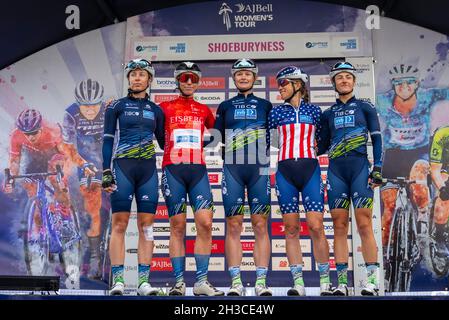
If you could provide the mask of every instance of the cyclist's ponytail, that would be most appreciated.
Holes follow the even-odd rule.
[[[299,81],[301,84],[301,88],[299,90],[300,94],[301,92],[301,97],[304,102],[309,103],[309,92],[305,83],[302,79],[299,79]]]

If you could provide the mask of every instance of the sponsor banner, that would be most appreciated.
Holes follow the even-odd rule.
[[[356,85],[354,89],[354,93],[358,99],[365,99],[369,101],[374,104],[375,102],[374,78],[373,61],[373,57],[364,57],[362,58],[348,58],[347,61],[351,63],[356,68],[357,72],[357,78]]]
[[[360,56],[363,49],[356,33],[348,32],[335,33],[318,32],[314,33],[269,33],[253,34],[249,37],[245,34],[223,35],[179,36],[161,36],[156,38],[160,44],[159,50],[152,55],[153,61],[208,60],[215,60],[232,59],[243,54],[248,55],[255,59],[276,59],[313,58],[351,56]],[[132,41],[134,49],[131,54],[135,58],[141,58],[148,57],[144,51],[136,51],[136,45],[142,47],[147,45],[146,40]],[[152,37],[150,42],[154,44],[154,37]],[[363,51],[371,51],[371,47]]]
[[[281,104],[285,101],[281,98],[281,96],[278,91],[270,91],[269,94],[269,98],[270,102],[274,105]]]
[[[332,271],[336,271],[336,261],[334,257],[330,257],[329,259],[330,269]],[[348,271],[352,271],[353,269],[353,262],[351,258],[348,261]],[[319,264],[315,263],[315,270],[318,271],[318,265]]]
[[[318,157],[319,162],[320,166],[328,166],[329,164],[329,159],[327,155],[322,155]]]
[[[272,242],[272,252],[275,253],[286,253],[285,239],[273,239]],[[310,253],[312,252],[311,241],[310,239],[300,239],[300,244],[302,252],[303,253]]]
[[[155,219],[156,220],[168,220],[168,209],[166,205],[159,205],[156,210]]]
[[[194,99],[198,102],[208,105],[217,105],[224,101],[226,99],[225,96],[225,92],[196,92],[194,96]]]
[[[309,79],[310,83],[310,87],[317,88],[328,88],[328,87],[332,88],[333,86],[330,78],[329,75],[310,75]]]
[[[311,90],[310,93],[310,99],[311,103],[327,103],[331,104],[335,103],[336,99],[336,94],[334,90]]]
[[[162,236],[169,236],[170,234],[170,223],[168,222],[165,223],[157,222],[153,224],[153,229],[154,235],[155,237]]]
[[[175,93],[170,94],[156,93],[152,93],[151,96],[151,100],[157,104],[168,101],[171,101],[179,97],[179,95]]]
[[[225,258],[223,257],[211,257],[209,261],[209,271],[224,271],[225,269]],[[195,258],[193,257],[186,257],[186,271],[196,271],[196,265]]]
[[[278,204],[274,205],[272,205],[271,212],[271,218],[276,219],[282,219],[282,214],[280,208]],[[272,188],[272,200],[274,196],[275,198],[275,190],[274,192]]]
[[[266,77],[262,76],[259,76],[256,80],[253,88],[256,89],[264,89],[266,86]],[[236,87],[232,77],[229,77],[228,79],[229,85],[229,89],[236,89]]]
[[[154,248],[153,253],[156,254],[168,254],[169,252],[169,240],[167,239],[162,240],[156,239],[154,242]]]
[[[244,236],[254,236],[254,234],[251,222],[248,222],[244,221],[242,225],[242,231],[241,235]]]
[[[208,175],[209,181],[211,185],[221,185],[221,177],[222,173],[220,172],[215,172],[213,173],[208,173]]]
[[[246,256],[242,257],[242,262],[240,268],[241,271],[254,271],[256,270],[256,266],[254,260],[252,256]]]
[[[336,36],[332,38],[332,43],[333,49],[334,51],[338,51],[343,53],[358,52],[360,49],[360,44],[359,40],[357,36]]]
[[[151,267],[151,272],[164,271],[171,271],[173,270],[171,261],[169,257],[154,257],[152,258]]]
[[[241,240],[242,249],[243,253],[253,252],[254,248],[255,240],[247,239]]]
[[[225,78],[223,77],[204,77],[200,79],[199,88],[197,89],[225,89]]]
[[[285,236],[285,227],[283,223],[284,222],[278,222],[272,221],[271,224],[271,234],[274,236]],[[300,221],[300,236],[308,236],[309,234],[307,223],[304,221]]]
[[[176,89],[177,87],[176,83],[173,77],[156,77],[152,83],[151,85],[151,89],[154,90],[170,90],[172,91]]]
[[[213,239],[212,241],[211,254],[224,254],[225,250],[225,245],[224,238],[222,241],[221,239],[217,240]],[[189,239],[187,240],[186,241],[186,247],[185,245],[186,254],[194,254],[194,250],[195,240],[193,239]]]
[[[267,86],[271,89],[278,89],[278,85],[276,79],[276,77],[274,76],[270,76],[269,79],[269,86]]]
[[[206,156],[205,159],[206,165],[208,169],[221,169],[223,166],[223,161],[221,157],[222,156]]]
[[[272,270],[277,271],[290,271],[287,257],[272,257]],[[303,257],[304,267],[303,266],[303,271],[311,271],[312,266],[311,257]]]
[[[223,222],[213,222],[212,229],[212,236],[224,236],[225,234],[225,223]],[[186,231],[187,236],[196,236],[196,228],[195,223],[191,222],[188,222],[186,228],[187,228]]]

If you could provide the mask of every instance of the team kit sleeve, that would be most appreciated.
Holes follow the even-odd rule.
[[[439,164],[442,163],[443,149],[442,142],[442,138],[444,138],[444,134],[445,130],[440,129],[435,132],[433,139],[432,140],[432,141],[430,149],[430,162]]]
[[[368,130],[369,130],[373,148],[374,166],[382,167],[382,137],[380,129],[379,118],[376,109],[374,105],[370,103],[363,103],[363,109],[366,118]]]
[[[110,104],[107,108],[105,113],[104,128],[104,134],[102,150],[103,162],[103,170],[110,169],[114,140],[117,123],[118,113],[118,107],[119,109],[118,101],[114,101],[114,102]]]
[[[321,113],[320,118],[320,131],[318,136],[317,137],[318,155],[320,155],[325,154],[328,150],[330,143],[330,133],[329,122],[328,118],[330,113],[329,109]]]
[[[277,127],[278,129],[278,124],[277,115],[278,107],[273,107],[270,111],[268,115],[267,136],[267,149],[269,150],[270,146],[272,145],[277,148],[279,145]]]
[[[205,122],[205,127],[208,129],[213,128],[215,123],[215,119],[212,112],[208,106],[206,106],[204,107],[208,110],[207,111]]]
[[[64,143],[71,144],[75,144],[76,142],[76,122],[72,115],[67,111],[66,111],[64,115],[62,130],[62,135]]]
[[[164,150],[165,138],[165,117],[163,112],[161,108],[157,106],[156,111],[156,125],[155,132],[156,140],[158,141],[159,147],[163,150]]]

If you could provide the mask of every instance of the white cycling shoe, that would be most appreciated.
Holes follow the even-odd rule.
[[[117,295],[122,296],[124,293],[124,283],[120,282],[115,282],[110,290],[109,293],[111,296]]]
[[[148,282],[144,282],[138,287],[137,291],[137,295],[142,296],[152,296],[157,295],[159,291],[157,288],[153,288]]]

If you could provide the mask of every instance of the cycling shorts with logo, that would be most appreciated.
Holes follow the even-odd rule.
[[[187,209],[187,195],[188,193],[190,206],[192,207],[194,213],[204,209],[213,210],[213,200],[208,177],[206,166],[201,164],[171,164],[164,167],[161,180],[161,186],[162,190],[168,210],[169,217],[182,213],[186,213]]]
[[[268,215],[271,211],[271,192],[269,171],[269,167],[255,164],[226,164],[223,166],[222,189],[223,201],[226,217],[244,214],[245,196],[245,187],[247,188],[249,205],[251,214],[255,214]]]
[[[345,209],[349,210],[351,198],[353,203],[354,208],[373,208],[373,191],[368,182],[370,168],[370,164],[366,157],[354,156],[344,156],[334,159],[330,159],[328,171],[327,182],[328,201],[330,209]]]
[[[289,159],[278,162],[278,170],[276,174],[276,191],[280,208],[282,214],[299,212],[299,193],[301,192],[302,198],[302,202],[306,212],[312,211],[323,212],[324,208],[324,185],[321,179],[321,173],[319,164],[317,159],[303,158],[298,159]]]
[[[155,214],[158,202],[158,179],[155,159],[138,159],[122,158],[114,160],[114,172],[117,188],[111,195],[111,205],[113,213],[123,211],[130,212],[133,198],[135,194],[137,207],[137,212],[142,213],[150,213]]]

